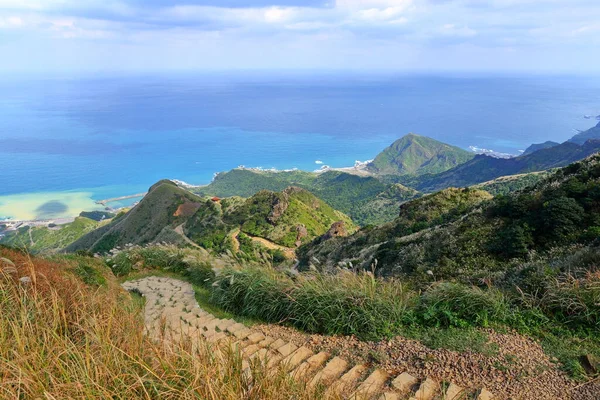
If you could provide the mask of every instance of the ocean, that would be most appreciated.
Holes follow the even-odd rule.
[[[75,215],[83,209],[97,208],[93,201],[143,192],[161,178],[179,179],[192,184],[207,184],[216,172],[229,170],[238,166],[314,170],[321,166],[317,160],[333,167],[351,166],[357,160],[371,159],[393,141],[410,132],[428,136],[464,148],[472,146],[515,154],[530,144],[550,140],[561,142],[598,123],[583,116],[600,114],[600,78],[577,76],[452,76],[286,72],[184,73],[110,76],[106,75],[59,77],[3,76],[0,80],[0,216],[24,219]]]

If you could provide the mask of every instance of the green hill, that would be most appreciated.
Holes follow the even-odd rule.
[[[309,264],[313,260],[321,260],[323,269],[330,269],[340,262],[357,262],[366,267],[374,258],[370,257],[363,259],[363,254],[371,248],[375,248],[386,242],[395,238],[402,237],[418,232],[430,227],[453,221],[461,217],[483,202],[492,198],[488,192],[474,189],[460,189],[450,188],[403,204],[400,208],[399,215],[393,222],[376,227],[368,227],[360,230],[355,234],[351,236],[326,240],[320,238],[309,244],[299,249],[300,260],[305,264]],[[386,264],[380,266],[387,270]]]
[[[385,183],[374,177],[359,176],[337,171],[318,173],[299,171],[272,172],[237,169],[217,175],[211,184],[194,190],[198,194],[204,196],[214,196],[225,197],[234,196],[249,197],[262,190],[281,191],[290,186],[294,186],[304,188],[326,202],[334,208],[350,216],[357,224],[364,225],[385,223],[394,219],[401,203],[418,196],[418,192],[402,185]]]
[[[376,228],[364,229],[349,237],[315,242],[300,249],[301,259],[305,265],[319,259],[319,268],[328,269],[350,262],[356,267],[368,268],[377,260],[378,272],[387,275],[403,275],[412,279],[428,280],[426,274],[433,274],[436,278],[455,279],[472,283],[487,277],[504,277],[512,267],[511,259],[524,259],[534,253],[538,258],[560,253],[560,249],[568,246],[589,244],[600,237],[600,155],[596,154],[588,159],[565,167],[526,189],[487,201],[490,197],[479,191],[451,189],[404,204],[399,218],[392,223]]]
[[[151,187],[146,195],[135,207],[125,214],[117,216],[112,222],[86,235],[67,247],[66,251],[89,250],[93,252],[106,252],[117,246],[123,246],[127,244],[145,244],[153,242],[168,234],[178,225],[186,221],[185,215],[176,215],[180,206],[192,206],[201,201],[199,197],[179,187],[173,182],[163,179]]]
[[[115,218],[113,222],[89,233],[69,246],[66,251],[85,250],[103,253],[117,247],[162,242],[185,245],[197,245],[218,253],[233,250],[239,246],[233,243],[237,239],[234,234],[237,230],[248,235],[265,239],[276,245],[295,247],[327,232],[335,222],[342,221],[348,232],[353,232],[356,228],[350,218],[330,206],[306,190],[292,187],[280,192],[262,191],[247,199],[236,197],[224,198],[217,201],[197,196],[169,181],[161,181],[151,187],[147,195],[130,211]]]
[[[589,130],[579,133],[572,137],[569,141],[570,142],[582,145],[589,140],[600,140],[600,122],[594,127],[590,128]]]
[[[468,161],[474,157],[474,154],[460,148],[443,143],[427,137],[416,135],[411,133],[401,138],[385,149],[369,164],[368,169],[374,173],[381,175],[413,175],[434,174],[442,172],[450,169]]]
[[[102,223],[88,218],[78,217],[71,223],[50,227],[24,227],[9,233],[5,236],[0,238],[0,244],[20,248],[24,248],[33,253],[55,252],[66,247],[83,236],[97,229]]]
[[[449,187],[463,187],[470,186],[495,179],[499,177],[545,170],[565,166],[571,163],[582,159],[600,151],[600,141],[590,140],[581,145],[569,141],[556,146],[542,149],[526,155],[508,159],[500,159],[484,155],[478,155],[471,160],[454,168],[436,175],[421,176],[404,183],[423,192],[431,192]]]
[[[523,153],[523,155],[531,154],[532,153],[539,150],[553,147],[558,145],[561,144],[556,142],[550,141],[546,141],[546,142],[535,144],[530,145]]]

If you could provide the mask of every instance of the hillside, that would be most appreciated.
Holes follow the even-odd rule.
[[[520,174],[545,170],[565,166],[600,151],[600,141],[590,140],[581,145],[566,142],[554,147],[541,149],[529,154],[507,159],[500,159],[483,155],[479,155],[467,162],[440,174],[424,176],[403,183],[424,192],[431,192],[450,187],[465,187],[492,180],[502,176]]]
[[[198,195],[226,197],[233,196],[249,197],[262,190],[281,191],[290,186],[294,186],[304,188],[326,202],[334,208],[348,215],[359,225],[378,224],[391,221],[397,214],[398,208],[401,203],[418,196],[418,192],[403,185],[384,183],[374,177],[363,177],[337,171],[330,171],[322,173],[315,173],[300,171],[291,171],[273,172],[239,169],[235,169],[217,175],[211,184],[194,190]]]
[[[561,144],[556,142],[550,141],[546,141],[546,142],[535,144],[530,145],[523,153],[523,155],[531,154],[532,153],[539,150],[553,147],[558,145]]]
[[[600,122],[596,126],[586,131],[579,133],[571,138],[569,141],[580,145],[584,144],[587,140],[600,140]]]
[[[486,191],[495,196],[498,195],[504,195],[521,190],[527,187],[535,184],[541,180],[549,176],[555,170],[548,170],[544,171],[513,175],[503,176],[490,181],[485,182],[472,186],[472,188]]]
[[[319,265],[322,269],[329,270],[334,267],[337,262],[351,262],[356,266],[357,262],[366,269],[374,259],[373,257],[363,258],[364,254],[388,241],[407,236],[433,226],[451,222],[463,216],[483,202],[493,198],[490,194],[482,190],[450,188],[403,204],[400,208],[399,216],[392,222],[381,226],[362,229],[353,235],[343,238],[320,238],[301,248],[298,252],[301,262],[306,265],[319,261]],[[377,269],[388,272],[388,266],[380,263]]]
[[[238,238],[234,232],[265,239],[275,244],[288,248],[293,248],[327,232],[335,222],[342,222],[348,233],[355,231],[355,225],[347,216],[333,208],[306,190],[292,187],[280,192],[262,191],[247,199],[235,197],[213,200],[197,196],[169,181],[161,181],[153,186],[139,204],[126,214],[118,216],[114,221],[86,235],[67,247],[67,251],[86,250],[103,253],[117,247],[163,242],[184,245],[199,246],[218,253],[235,250],[240,246],[236,241],[241,240],[242,250],[253,252],[253,245],[244,247],[244,238]]]
[[[323,391],[309,387],[305,379],[289,379],[289,370],[269,364],[269,368],[259,362],[242,374],[241,362],[242,352],[226,344],[219,345],[202,339],[205,335],[182,335],[182,321],[191,316],[190,304],[195,304],[194,314],[211,315],[199,308],[193,295],[201,289],[186,282],[184,287],[162,292],[156,290],[159,283],[169,284],[170,279],[155,277],[154,291],[145,294],[156,301],[143,301],[140,290],[130,295],[100,259],[75,255],[65,255],[48,258],[31,257],[25,253],[0,247],[0,398],[5,399],[211,399],[234,400],[249,398],[270,400],[285,399],[311,400],[340,398],[336,396],[324,396]],[[165,337],[182,338],[163,342],[162,337],[147,335],[151,321],[143,308],[160,303],[173,300],[176,305],[163,314]],[[182,302],[186,295],[189,301]]]
[[[174,228],[185,221],[187,215],[181,215],[176,212],[180,206],[193,208],[201,199],[197,196],[179,187],[171,181],[161,180],[150,188],[147,195],[130,211],[115,218],[111,223],[93,231],[70,245],[66,249],[67,251],[86,250],[94,252],[106,252],[117,246],[123,246],[127,244],[146,244],[161,239],[169,234],[173,237],[178,236],[172,234]]]
[[[71,223],[66,224],[53,227],[24,227],[0,237],[0,244],[17,248],[25,248],[31,253],[54,252],[66,247],[86,234],[93,231],[104,223],[83,217],[78,217]]]
[[[442,172],[450,169],[466,162],[473,158],[474,154],[460,148],[443,143],[427,137],[416,135],[411,133],[401,138],[378,154],[372,162],[368,165],[368,169],[372,172],[379,175],[413,175],[434,174]]]
[[[600,236],[600,221],[597,214],[600,209],[600,198],[596,195],[600,188],[600,155],[595,155],[587,159],[564,168],[524,190],[477,204],[488,196],[478,195],[463,208],[459,199],[448,196],[449,192],[445,191],[404,204],[400,217],[392,223],[384,226],[360,231],[350,237],[321,242],[316,241],[300,250],[304,264],[312,263],[313,257],[319,261],[321,268],[327,269],[352,260],[353,265],[368,269],[376,259],[378,271],[386,275],[403,275],[417,279],[426,279],[426,272],[430,271],[438,278],[452,278],[474,283],[481,278],[501,279],[511,268],[510,259],[524,257],[532,251],[542,254],[558,247],[589,243]],[[459,213],[445,202],[434,201],[440,196],[458,207]],[[408,211],[415,207],[426,215]],[[465,194],[468,199],[472,198],[468,189]],[[407,217],[412,223],[407,230]]]

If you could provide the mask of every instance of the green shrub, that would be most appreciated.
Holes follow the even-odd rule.
[[[88,262],[84,261],[79,261],[78,266],[72,271],[81,278],[84,283],[93,286],[102,286],[106,284],[106,280],[104,276],[95,268]]]
[[[189,249],[179,248],[175,246],[152,245],[144,247],[132,247],[119,252],[105,261],[116,276],[125,276],[137,270],[148,269],[158,269],[169,272],[180,274],[190,279],[193,283],[201,286],[205,286],[211,284],[214,278],[214,273],[211,266],[201,253],[193,249]]]
[[[485,290],[476,287],[459,284],[445,282],[433,286],[421,296],[419,305],[417,310],[422,323],[439,327],[445,327],[454,326],[458,327],[475,326],[487,327],[492,322],[509,322],[512,312],[510,302],[499,290],[491,288]]]

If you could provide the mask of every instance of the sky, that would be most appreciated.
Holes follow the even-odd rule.
[[[600,0],[0,0],[0,72],[152,71],[245,70],[312,70],[453,71],[484,71],[551,73],[598,73],[600,61]]]

